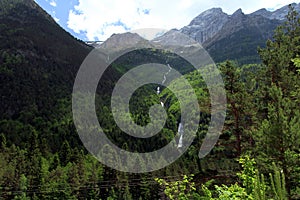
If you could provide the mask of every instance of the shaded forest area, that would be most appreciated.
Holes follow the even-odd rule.
[[[1,96],[9,92],[11,88],[20,88],[14,84],[25,84],[25,91],[18,91],[15,95],[25,94],[14,100],[19,109],[2,107],[0,126],[0,199],[7,199],[164,199],[300,199],[300,65],[300,21],[297,13],[291,8],[285,24],[277,28],[272,41],[266,41],[266,48],[258,49],[262,64],[249,64],[241,66],[233,60],[217,64],[223,77],[227,94],[227,114],[224,130],[217,144],[207,157],[199,160],[198,153],[210,119],[209,108],[209,94],[199,71],[186,72],[185,77],[195,89],[202,112],[197,137],[186,153],[171,165],[158,171],[142,174],[133,174],[116,171],[101,164],[84,149],[73,124],[70,96],[67,96],[69,89],[62,86],[55,74],[63,74],[63,68],[58,67],[52,71],[44,71],[40,74],[32,67],[30,73],[26,72],[26,68],[33,64],[26,60],[26,54],[17,54],[13,51],[1,51],[0,70],[1,81],[13,83],[10,87],[1,88]],[[113,83],[98,85],[105,88],[103,94],[98,94],[96,100],[99,122],[104,126],[107,135],[125,150],[137,150],[147,152],[154,146],[161,147],[175,137],[180,116],[180,106],[174,95],[167,88],[157,97],[153,85],[148,85],[136,91],[135,97],[131,101],[133,109],[132,117],[137,123],[145,124],[149,121],[148,108],[164,99],[168,115],[168,121],[158,137],[152,138],[146,143],[142,141],[131,142],[125,137],[120,137],[121,132],[114,122],[109,105],[110,99],[108,94]],[[31,74],[33,81],[42,76],[54,84],[39,92],[39,84],[15,80],[22,73]],[[118,78],[120,66],[116,65],[109,73],[106,80],[112,81]],[[146,164],[133,160],[133,166],[142,168]],[[33,102],[29,95],[37,95],[42,101]],[[35,88],[37,92],[32,94],[30,88]],[[45,105],[40,105],[36,102],[49,102]],[[75,77],[73,70],[69,81]],[[18,34],[18,29],[14,33],[6,32],[13,35]],[[46,86],[49,82],[40,82]],[[60,60],[50,60],[54,63]],[[42,51],[36,48],[36,52]]]

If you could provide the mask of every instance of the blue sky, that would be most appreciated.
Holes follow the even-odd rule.
[[[170,1],[162,0],[34,0],[55,19],[59,25],[76,37],[83,40],[105,40],[114,33],[120,33],[143,28],[160,28],[164,29],[181,28],[186,25],[188,25],[191,20],[202,12],[213,7],[221,7],[225,13],[231,14],[236,10],[240,8],[247,14],[255,11],[261,8],[266,8],[270,10],[274,10],[293,2],[299,3],[300,0],[253,0],[249,1],[233,0],[182,0],[174,0]]]
[[[81,39],[83,40],[87,40],[86,33],[84,32],[79,33],[75,33],[72,29],[68,28],[69,12],[70,10],[74,10],[74,6],[78,5],[80,1],[76,0],[34,0],[45,10],[56,20],[59,25],[76,37]]]

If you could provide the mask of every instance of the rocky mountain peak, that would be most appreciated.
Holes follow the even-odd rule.
[[[221,8],[213,8],[203,12],[194,19],[191,22],[188,26],[183,27],[180,31],[188,35],[192,38],[201,43],[205,41],[213,36],[219,31],[220,31],[223,26],[227,21],[230,17],[225,13],[223,12]]]
[[[249,15],[254,16],[262,16],[268,18],[269,18],[272,13],[273,12],[271,12],[264,8],[260,9],[256,11]]]
[[[283,7],[272,12],[264,8],[254,12],[251,14],[250,14],[251,16],[256,15],[262,16],[269,19],[284,20],[285,20],[285,18],[288,13],[289,9],[289,5],[285,5],[287,6],[283,6]],[[299,12],[300,12],[300,4],[292,3],[291,6],[293,6],[296,11]]]
[[[244,14],[242,10],[243,9],[239,9],[231,15],[224,13],[221,8],[214,8],[207,10],[203,12],[192,20],[189,25],[182,28],[179,32],[186,34],[195,40],[202,44],[208,40],[212,38],[222,30],[222,31],[226,30],[228,32],[232,32],[232,30],[238,30],[245,26],[245,22],[251,18],[255,21],[260,19],[261,17],[266,18],[270,20],[277,20],[281,21],[285,20],[285,18],[289,10],[289,5],[288,5],[272,12],[264,8],[257,11],[251,14]],[[300,12],[300,4],[293,3],[292,5],[296,11]],[[228,28],[223,29],[224,25]],[[256,22],[250,22],[255,23]]]
[[[191,21],[191,23],[187,26],[202,25],[202,21],[205,19],[211,18],[218,17],[225,14],[226,15],[222,10],[221,8],[214,8],[207,10],[203,12]]]
[[[289,10],[289,5],[287,5],[283,7],[271,13],[272,14],[268,17],[271,19],[284,20],[286,19],[286,15],[288,14]],[[293,6],[296,11],[299,12],[300,10],[300,3],[298,4],[294,3],[290,5]]]
[[[241,8],[239,9],[232,14],[231,17],[241,17],[245,15],[242,10]]]
[[[104,42],[104,44],[107,43],[114,44],[112,45],[117,45],[125,42],[128,43],[128,42],[130,43],[134,42],[133,43],[145,40],[146,39],[144,39],[136,33],[135,33],[125,32],[127,33],[115,34],[114,34]]]
[[[227,14],[223,12],[221,8],[214,8],[207,10],[202,13],[192,20],[191,23],[187,26],[203,26],[209,23],[203,24],[203,21],[207,20],[211,20],[210,21],[214,18],[219,18],[225,15],[227,16]]]
[[[117,51],[125,49],[132,48],[140,46],[143,46],[140,44],[146,44],[150,43],[145,39],[136,33],[134,33],[126,32],[128,33],[114,34],[104,42],[96,48],[103,48],[107,50]]]
[[[179,30],[175,29],[172,29],[163,35],[154,39],[154,40],[151,41],[155,44],[158,44],[166,46],[191,46],[199,44],[194,40],[185,34],[182,34]]]

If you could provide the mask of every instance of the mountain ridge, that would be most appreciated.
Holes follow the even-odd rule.
[[[221,8],[213,8],[203,12],[193,19],[189,25],[182,28],[179,31],[188,35],[201,44],[210,54],[215,61],[216,62],[221,62],[228,59],[237,60],[242,64],[261,62],[257,53],[257,47],[265,47],[265,41],[272,38],[274,31],[280,24],[284,23],[285,17],[288,14],[290,5],[286,5],[272,12],[264,8],[258,10],[249,14],[244,14],[242,9],[238,9],[231,15],[225,14]],[[300,4],[293,3],[292,5],[296,11],[300,12]],[[207,22],[207,26],[203,25]],[[198,27],[194,25],[198,23]]]
[[[75,77],[81,63],[86,56],[92,49],[83,42],[76,39],[57,24],[54,19],[32,0],[2,0],[0,4],[1,9],[0,22],[1,35],[0,36],[0,80],[1,88],[0,93],[3,94],[1,102],[0,111],[2,118],[19,118],[20,111],[36,105],[38,112],[45,113],[51,112],[51,108],[57,100],[50,96],[55,96],[60,99],[71,94],[72,88],[72,81]],[[22,102],[18,97],[23,94]],[[45,95],[40,94],[45,93]]]
[[[244,14],[241,8],[237,9],[232,15],[226,14],[228,13],[223,12],[222,8],[212,8],[205,11],[201,13],[192,20],[189,25],[183,27],[179,31],[188,35],[200,43],[204,43],[208,39],[212,38],[219,31],[220,31],[230,18],[235,18],[238,16],[244,16],[244,15],[249,17],[260,16],[267,18],[271,20],[272,19],[283,21],[288,12],[288,4],[274,11],[268,11],[265,7],[249,14]],[[292,5],[296,11],[300,12],[300,4],[293,3]],[[210,35],[210,37],[197,37],[197,35]],[[212,31],[214,25],[216,31]],[[216,22],[218,23],[211,23]]]
[[[176,39],[171,37],[173,31],[178,31],[187,35],[191,38],[203,45],[203,46],[209,53],[216,62],[221,62],[230,59],[239,61],[241,64],[254,63],[259,63],[260,59],[257,53],[257,47],[265,47],[265,41],[272,38],[275,29],[284,22],[285,17],[288,13],[289,9],[289,4],[274,11],[268,11],[267,9],[263,8],[249,14],[245,14],[242,9],[238,9],[234,13],[230,15],[226,13],[220,8],[211,8],[201,13],[197,16],[187,25],[178,30],[174,29],[171,30],[162,35],[159,39],[173,40]],[[292,5],[296,11],[300,12],[300,4],[293,3]],[[156,42],[158,39],[154,39]],[[167,42],[165,43],[170,43],[171,41]]]

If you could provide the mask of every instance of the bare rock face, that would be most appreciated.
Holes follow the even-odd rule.
[[[272,39],[272,36],[277,26],[283,23],[289,11],[289,5],[285,6],[272,12],[264,8],[250,14],[244,14],[242,10],[239,9],[231,15],[224,13],[221,8],[215,8],[205,11],[192,20],[188,26],[186,26],[179,30],[182,33],[186,34],[193,39],[200,43],[210,54],[217,63],[227,59],[237,59],[242,63],[250,63],[261,62],[257,54],[257,46],[264,47],[266,39]],[[298,13],[300,10],[300,4],[295,4],[291,4]]]
[[[271,16],[272,14],[273,13],[264,8],[263,8],[261,9],[260,9],[256,11],[249,15],[254,16],[262,16],[269,19]]]
[[[228,20],[230,16],[223,12],[221,8],[212,8],[202,13],[194,19],[191,22],[188,26],[183,27],[180,31],[188,35],[192,38],[201,43],[212,37],[221,30],[224,25]]]
[[[265,9],[261,9],[251,14],[252,16],[255,15],[259,15],[269,19],[284,20],[289,11],[289,5],[287,5],[279,9],[272,12]],[[298,13],[300,10],[300,3],[298,4],[294,3],[292,4],[291,4]]]
[[[136,33],[132,33],[128,32],[126,33],[118,34],[114,34],[103,43],[99,46],[99,48],[104,47],[102,48],[111,49],[124,49],[132,47],[139,46],[140,43],[147,43],[147,41]]]
[[[245,24],[246,18],[251,18],[261,20],[258,16],[263,17],[270,20],[276,20],[283,21],[288,13],[289,9],[288,5],[272,12],[264,8],[257,11],[248,15],[244,14],[241,9],[239,9],[231,15],[224,13],[221,8],[213,8],[205,11],[192,20],[188,26],[183,27],[180,31],[185,34],[202,44],[209,40],[218,34],[222,34],[220,32],[226,30],[226,32],[231,31],[228,29],[240,30]],[[296,11],[300,12],[300,4],[293,3],[292,5]]]
[[[221,8],[213,8],[203,12],[191,21],[190,24],[178,30],[173,29],[158,37],[151,41],[153,45],[163,45],[170,46],[174,45],[187,47],[188,46],[191,48],[199,43],[205,48],[216,62],[221,62],[228,59],[237,60],[242,64],[251,63],[256,63],[261,62],[257,53],[257,47],[264,47],[266,40],[271,39],[275,30],[278,25],[282,24],[289,11],[289,6],[287,5],[272,12],[266,9],[262,9],[250,14],[244,14],[242,10],[240,9],[230,15],[223,12]],[[125,34],[117,34],[113,35],[104,43],[94,47],[99,48],[103,47],[108,48],[121,49],[124,47],[137,46],[148,42],[139,36],[139,35],[131,33],[127,33]],[[292,4],[296,11],[300,12],[300,4]],[[182,33],[188,37],[182,37],[178,32]]]

